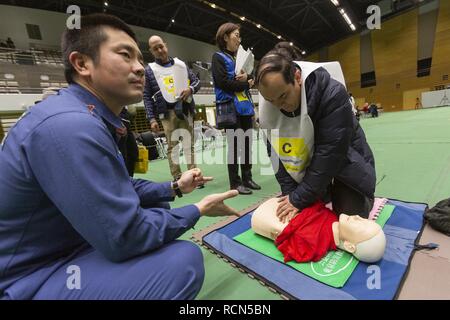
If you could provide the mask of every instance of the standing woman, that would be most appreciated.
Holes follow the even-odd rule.
[[[237,52],[241,42],[240,31],[240,25],[232,23],[225,23],[220,26],[216,35],[216,42],[220,51],[213,54],[212,61],[212,73],[215,87],[216,103],[226,101],[230,102],[236,112],[236,121],[228,124],[222,128],[235,130],[240,129],[245,131],[252,130],[253,126],[254,108],[249,90],[253,86],[254,81],[252,76],[242,72],[237,75],[235,73],[235,61]],[[241,194],[247,195],[252,193],[251,189],[256,190],[262,189],[252,180],[251,165],[252,134],[245,135],[245,144],[243,139],[237,139],[237,134],[232,135],[227,132],[228,156],[228,169],[230,189],[236,189]],[[240,157],[240,163],[242,178],[239,175],[239,169],[238,160]]]

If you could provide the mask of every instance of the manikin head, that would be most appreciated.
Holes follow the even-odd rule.
[[[359,260],[364,262],[371,263],[378,261],[383,257],[386,245],[386,240],[385,235],[381,227],[374,221],[363,218],[359,216],[349,216],[345,214],[341,214],[339,217],[339,222],[333,224],[333,229],[336,245],[341,249],[351,253]]]
[[[278,206],[278,198],[271,198],[259,206],[254,212],[251,221],[251,225],[254,232],[260,235],[270,239],[275,240],[278,236],[288,224],[288,222],[282,223],[276,215],[276,210]]]
[[[381,259],[383,256],[386,244],[386,239],[383,230],[376,222],[356,216],[349,216],[341,213],[338,222],[332,223],[333,233],[336,245],[341,249],[353,254],[358,260],[369,263],[375,262]],[[251,225],[254,232],[269,239],[275,240],[278,236],[289,223],[281,223],[279,219],[276,215],[276,211],[278,206],[278,198],[272,198],[259,206],[254,212],[251,221]]]

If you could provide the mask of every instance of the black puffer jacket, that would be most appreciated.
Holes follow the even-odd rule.
[[[346,89],[342,84],[331,78],[328,72],[323,68],[319,68],[308,77],[305,84],[308,106],[308,113],[314,125],[315,139],[314,154],[302,180],[299,185],[287,172],[280,161],[279,171],[275,174],[284,195],[289,194],[290,202],[300,210],[309,206],[318,200],[326,197],[328,188],[333,178],[338,180],[350,187],[371,198],[374,196],[376,179],[374,158],[363,131],[352,112],[352,109]],[[291,116],[300,116],[298,112]]]

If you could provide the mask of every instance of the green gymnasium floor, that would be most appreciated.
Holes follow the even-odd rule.
[[[440,200],[450,197],[450,107],[416,110],[381,114],[379,118],[371,118],[361,119],[361,124],[375,156],[377,176],[376,196],[415,202],[423,202],[432,206]],[[257,300],[280,299],[279,295],[273,293],[259,283],[202,248],[206,272],[204,284],[197,298],[201,300],[218,299],[246,299]],[[252,196],[239,196],[226,202],[238,210],[249,207],[260,199],[279,191],[279,187],[273,174],[261,175],[261,169],[270,171],[268,161],[262,139],[254,144],[254,152],[258,152],[259,158],[265,165],[255,165],[253,170],[254,180],[262,186],[262,190],[254,192]],[[228,187],[228,178],[226,166],[217,164],[204,164],[200,166],[206,176],[214,176],[214,180],[205,188],[177,200],[172,206],[177,207],[196,202],[208,194],[226,191]],[[171,179],[167,159],[150,162],[148,174],[135,176],[139,178],[145,178],[155,181],[166,181]],[[180,239],[189,239],[192,234],[221,219],[204,217],[200,219],[194,229],[183,235]],[[206,160],[211,159],[211,151],[205,151],[203,156]],[[223,156],[224,149],[215,149],[216,155]]]

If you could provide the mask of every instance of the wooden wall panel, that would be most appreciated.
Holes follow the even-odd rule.
[[[405,83],[416,79],[417,69],[417,44],[418,34],[417,32],[418,10],[414,10],[400,16],[382,23],[381,30],[375,30],[372,34],[372,42],[377,85],[374,89],[376,102],[381,104],[386,111],[401,110],[403,106],[403,91],[408,87]]]
[[[430,88],[420,88],[422,89],[418,89],[408,90],[403,92],[403,110],[412,110],[416,108],[417,100],[418,97],[420,104],[421,102],[421,94],[424,92],[430,91]]]
[[[366,99],[364,98],[355,98],[355,103],[357,107],[361,110],[366,102]]]
[[[329,55],[330,61],[340,61],[342,66],[349,91],[353,93],[358,105],[366,102],[380,104],[385,111],[398,111],[411,109],[411,104],[413,96],[427,89],[432,90],[437,86],[444,85],[450,85],[450,80],[443,80],[443,75],[450,75],[450,0],[441,0],[440,4],[433,55],[432,67],[430,76],[417,78],[418,30],[418,9],[411,11],[382,23],[381,30],[375,30],[372,34],[372,44],[377,84],[375,87],[360,89],[360,35],[352,36],[329,47]],[[318,53],[309,56],[306,60],[316,62],[318,61]]]
[[[374,32],[372,36],[377,82],[377,87],[360,89],[360,83],[351,83],[349,87],[356,97],[364,97],[368,102],[373,101],[382,105],[386,111],[396,111],[412,109],[412,96],[424,91],[433,90],[435,86],[450,84],[450,81],[443,81],[443,74],[450,74],[450,1],[440,1],[441,4],[436,32],[435,49],[434,47],[431,75],[426,77],[417,78],[417,39],[418,9],[383,23],[381,30]]]
[[[346,39],[340,42],[329,47],[329,61],[336,61],[340,62],[344,75],[347,84],[360,81],[360,39],[359,35],[357,35]]]
[[[450,75],[450,1],[446,0],[441,0],[440,5],[437,28],[436,33],[434,50],[433,51],[433,59],[431,72],[433,77],[436,82],[437,83],[432,85],[450,84],[450,80],[446,81],[442,79],[443,74]]]
[[[319,52],[314,52],[316,53],[312,53],[312,54],[307,56],[305,60],[307,61],[314,62],[319,62]]]

